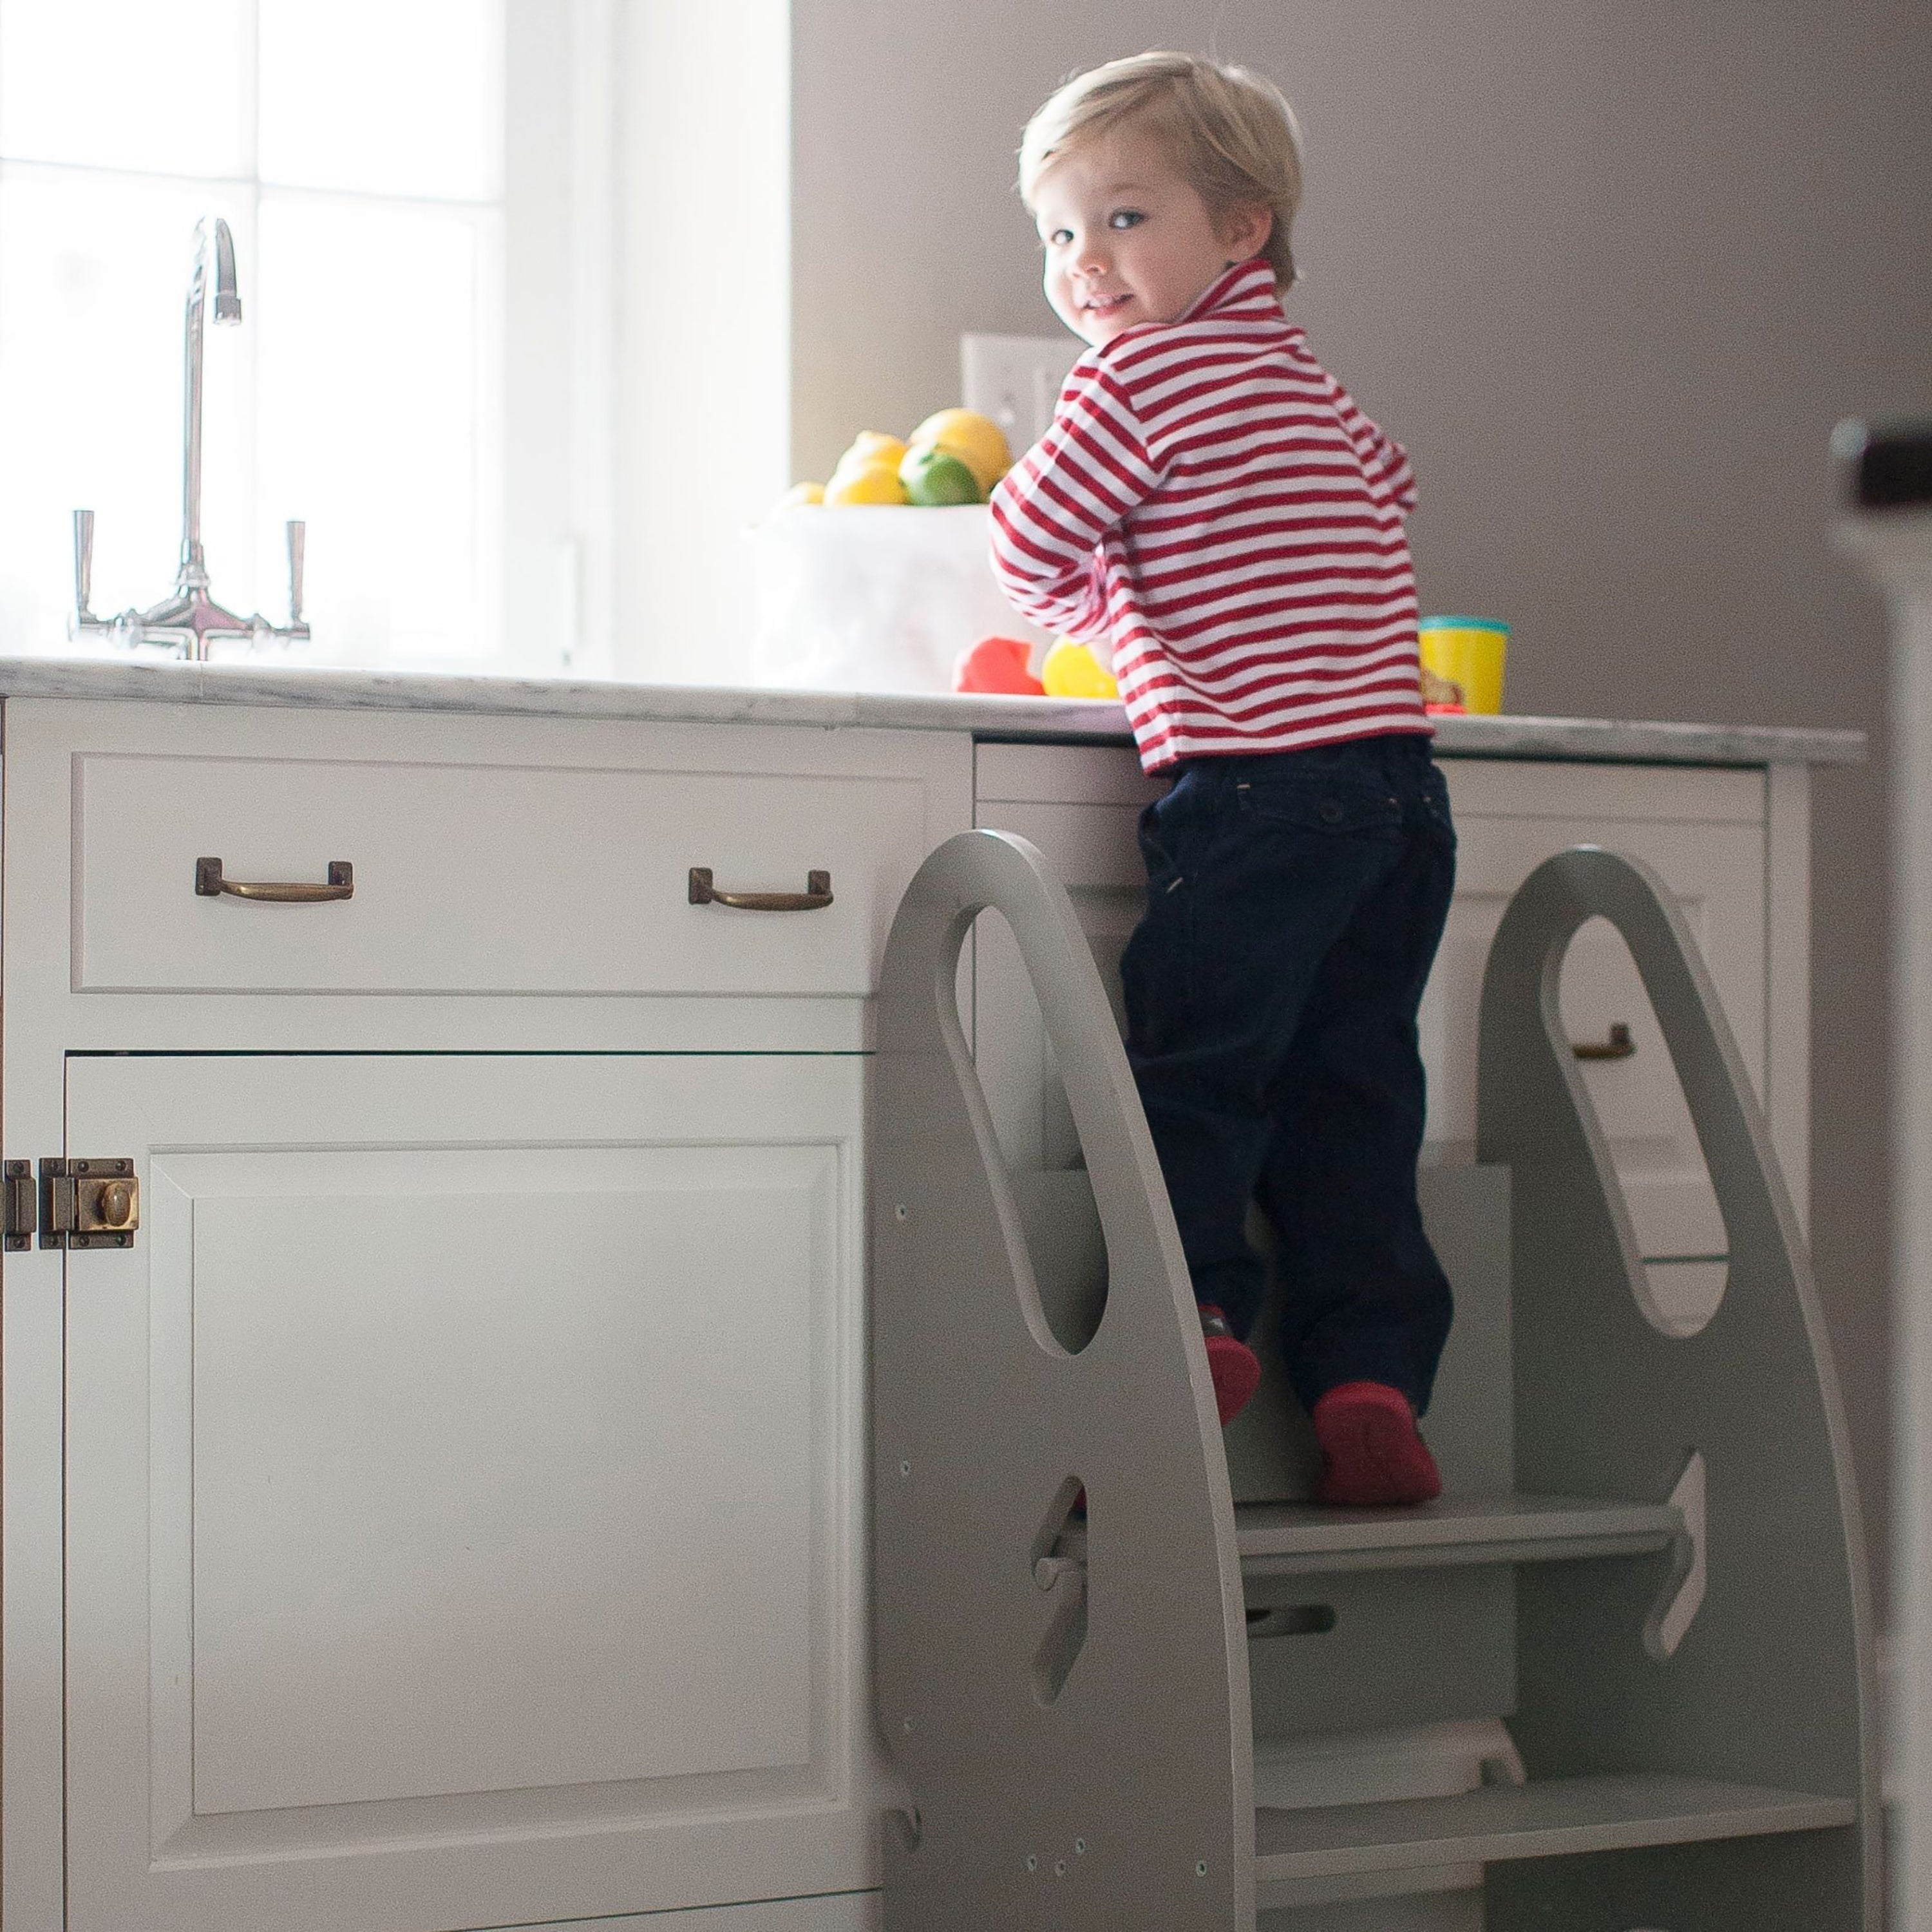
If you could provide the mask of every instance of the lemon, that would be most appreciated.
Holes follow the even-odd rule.
[[[916,506],[946,506],[976,504],[983,500],[984,491],[974,471],[962,458],[940,446],[924,446],[910,449],[896,472],[910,502]]]
[[[882,463],[847,467],[842,466],[825,490],[824,502],[826,506],[903,505],[908,502],[908,494],[894,467]]]
[[[1005,436],[998,424],[983,415],[961,408],[950,408],[931,415],[914,430],[909,441],[914,449],[934,445],[960,458],[974,472],[983,495],[1012,465],[1011,453]]]
[[[1041,668],[1040,678],[1047,695],[1077,698],[1112,699],[1118,697],[1118,686],[1111,674],[1103,668],[1088,646],[1070,638],[1060,638],[1048,650]]]
[[[907,442],[896,437],[875,430],[861,430],[838,460],[838,468],[860,468],[883,465],[896,469],[907,454]]]
[[[795,484],[781,498],[778,506],[781,509],[798,507],[817,506],[823,504],[826,492],[824,484],[814,482],[802,482]]]

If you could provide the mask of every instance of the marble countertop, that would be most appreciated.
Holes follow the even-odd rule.
[[[0,658],[0,696],[578,717],[669,722],[760,723],[969,731],[980,737],[1012,741],[1128,742],[1124,712],[1115,704],[1035,698],[818,692],[631,683],[608,680],[535,680],[454,672],[376,671],[85,658]],[[1852,730],[1504,716],[1439,718],[1436,749],[1449,755],[1755,766],[1776,763],[1856,764],[1866,757],[1865,734]]]

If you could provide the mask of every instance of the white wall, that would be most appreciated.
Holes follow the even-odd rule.
[[[615,414],[616,670],[621,676],[648,680],[742,682],[748,666],[750,604],[744,530],[776,500],[790,481],[790,10],[782,0],[622,0],[619,29],[620,178],[617,325],[622,346]]]

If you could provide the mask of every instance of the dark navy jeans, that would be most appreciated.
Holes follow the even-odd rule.
[[[1384,736],[1294,752],[1191,760],[1141,820],[1141,842],[1149,878],[1147,909],[1122,958],[1130,1054],[1199,1301],[1221,1306],[1238,1334],[1250,1332],[1263,1294],[1264,1266],[1244,1232],[1250,1202],[1258,1200],[1275,1234],[1286,1311],[1282,1342],[1292,1386],[1305,1406],[1346,1381],[1389,1383],[1425,1408],[1452,1313],[1450,1287],[1422,1228],[1415,1191],[1425,1102],[1416,1013],[1450,904],[1456,848],[1445,786],[1423,736]]]

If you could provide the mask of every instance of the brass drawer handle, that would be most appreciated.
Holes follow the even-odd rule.
[[[1637,1050],[1628,1023],[1618,1022],[1610,1024],[1607,1039],[1603,1042],[1576,1043],[1573,1046],[1574,1055],[1579,1060],[1614,1060],[1630,1058]]]
[[[766,892],[728,892],[714,888],[711,868],[692,867],[688,876],[688,902],[693,904],[716,904],[741,910],[780,912],[818,910],[833,904],[833,896],[829,871],[808,871],[806,890],[802,893]]]
[[[225,894],[250,900],[285,903],[309,903],[349,899],[353,896],[352,867],[348,861],[328,862],[326,884],[294,882],[244,882],[224,878],[221,858],[206,856],[196,860],[194,888],[197,896],[218,897]]]

